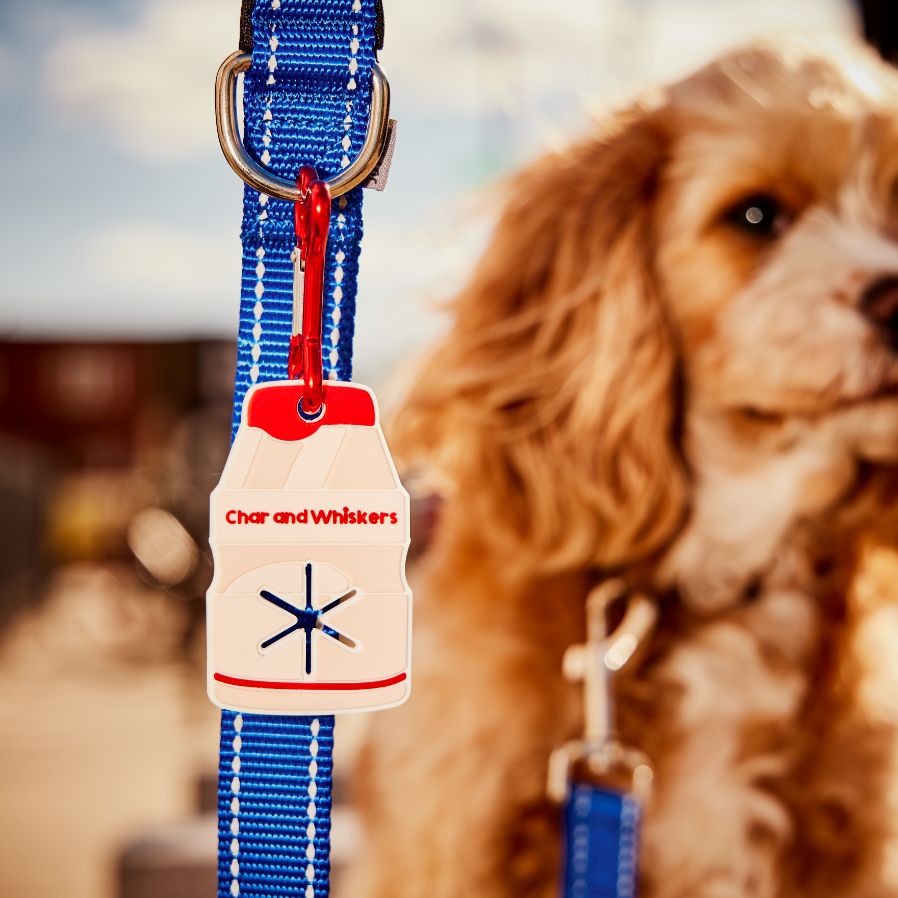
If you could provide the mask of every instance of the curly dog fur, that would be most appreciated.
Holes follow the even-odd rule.
[[[357,792],[368,834],[348,892],[354,898],[545,898],[558,894],[558,813],[544,798],[548,755],[581,727],[579,690],[560,675],[563,650],[583,638],[584,597],[594,583],[614,574],[658,598],[661,623],[639,668],[617,680],[620,736],[652,758],[657,776],[643,831],[642,894],[651,898],[826,896],[875,898],[896,893],[896,703],[898,699],[898,609],[891,597],[898,568],[890,551],[898,456],[898,362],[893,335],[898,306],[898,205],[898,75],[860,47],[791,41],[745,47],[617,114],[584,141],[535,163],[516,180],[490,246],[457,302],[449,334],[426,359],[396,424],[400,456],[437,472],[445,491],[438,533],[417,574],[415,693],[405,708],[378,716],[360,764]]]

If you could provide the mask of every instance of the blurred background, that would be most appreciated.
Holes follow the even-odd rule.
[[[3,170],[0,230],[0,682],[3,728],[0,755],[0,895],[10,898],[200,898],[214,893],[217,714],[204,695],[202,601],[210,573],[206,528],[207,499],[226,453],[239,284],[241,184],[219,156],[212,113],[212,81],[219,61],[237,46],[238,0],[53,0],[31,5],[0,0],[0,162]],[[896,43],[896,12],[886,2],[839,0],[490,0],[386,0],[386,46],[381,58],[390,77],[400,136],[387,192],[367,196],[355,376],[389,395],[390,376],[442,326],[439,304],[462,280],[490,227],[491,183],[536,153],[589,127],[591,117],[643,87],[690,69],[735,42],[780,29],[868,34],[890,56]],[[336,865],[353,849],[352,810],[340,805],[335,816]],[[362,721],[348,719],[338,727],[338,769],[345,771]]]

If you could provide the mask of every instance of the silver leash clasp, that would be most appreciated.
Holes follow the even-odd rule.
[[[647,596],[631,592],[623,580],[613,579],[601,582],[588,595],[586,605],[586,642],[568,647],[563,660],[563,670],[566,680],[583,683],[584,729],[582,738],[563,745],[552,753],[549,766],[548,795],[555,803],[566,801],[572,779],[584,779],[644,795],[650,787],[653,772],[643,753],[619,744],[615,730],[612,681],[613,675],[624,668],[651,633],[657,618],[657,606]],[[613,632],[608,633],[607,620],[609,608],[619,601],[627,601],[623,617]]]

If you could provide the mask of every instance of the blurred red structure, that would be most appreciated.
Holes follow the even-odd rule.
[[[147,441],[164,441],[174,419],[205,403],[227,401],[233,369],[233,346],[227,343],[189,341],[166,343],[89,343],[73,342],[0,344],[0,433],[14,435],[44,449],[61,464],[82,467],[119,467],[133,464]]]
[[[0,625],[18,608],[39,598],[46,575],[61,563],[77,560],[101,561],[131,557],[127,537],[129,522],[144,508],[160,505],[179,517],[197,546],[205,545],[205,490],[216,478],[226,448],[234,359],[233,344],[212,341],[140,342],[9,342],[0,344],[0,493],[7,511],[0,523]]]

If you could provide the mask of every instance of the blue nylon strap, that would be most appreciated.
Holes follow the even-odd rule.
[[[327,177],[346,167],[357,153],[366,132],[370,101],[371,68],[375,60],[376,0],[256,0],[251,17],[253,38],[252,65],[244,80],[244,141],[250,151],[275,174],[292,179],[302,164],[314,164],[320,177]],[[325,897],[328,893],[333,717],[312,718],[241,714],[222,712],[219,782],[219,898]],[[236,431],[246,391],[253,383],[286,378],[288,347],[292,328],[294,223],[292,205],[245,188],[242,229],[243,263],[232,437]],[[350,380],[356,288],[362,226],[362,192],[360,188],[334,201],[325,274],[323,345],[324,376],[331,379]]]
[[[586,783],[573,783],[564,814],[564,855],[563,888],[564,898],[634,898],[636,890],[638,835],[640,804],[632,795],[600,788]]]
[[[221,898],[237,896],[326,896],[328,892],[333,718],[314,719],[242,714],[226,711],[222,715],[218,801],[219,825],[218,894]]]

